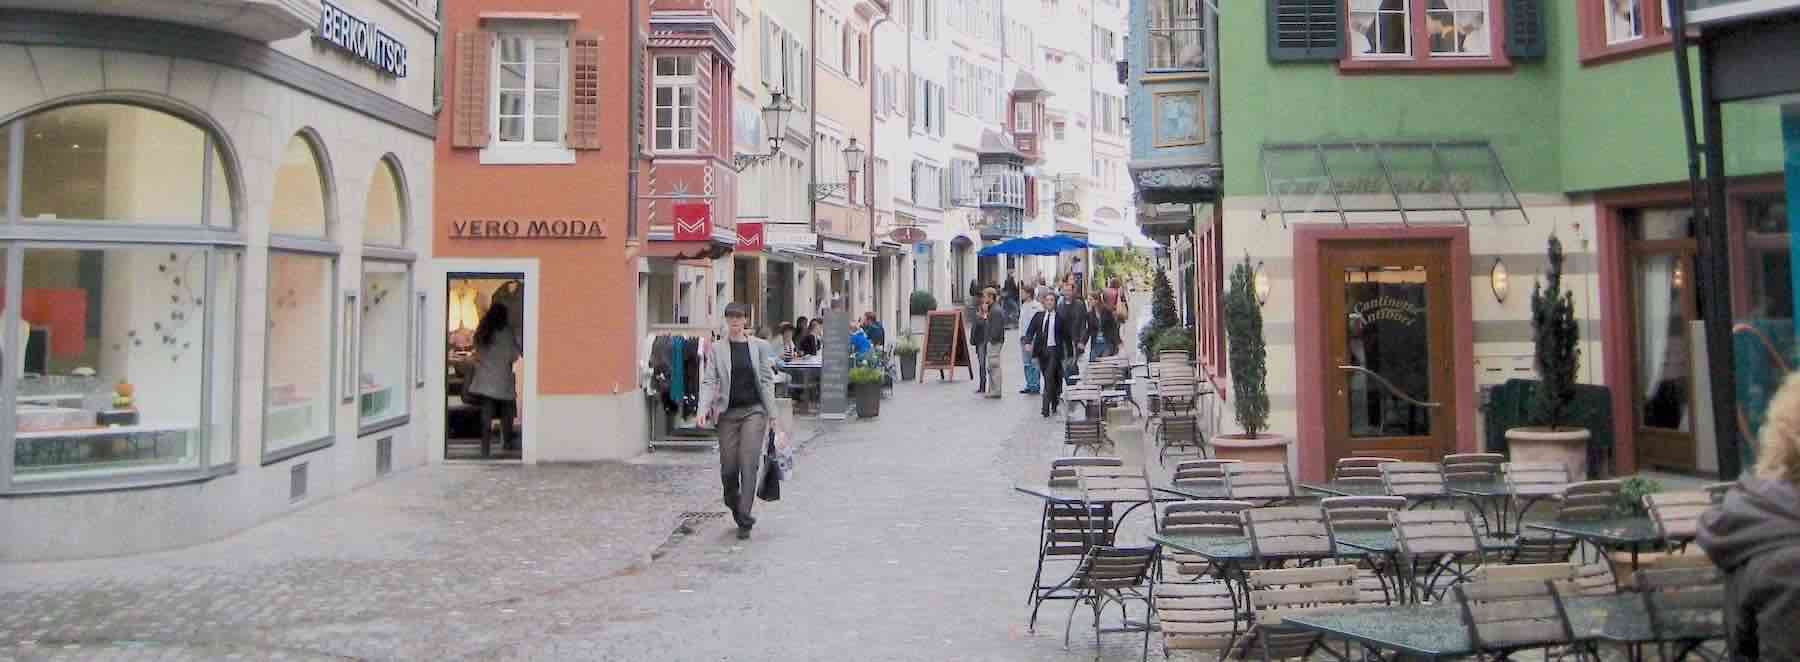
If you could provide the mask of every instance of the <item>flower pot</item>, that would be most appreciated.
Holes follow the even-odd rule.
[[[859,418],[875,418],[879,416],[879,412],[882,390],[881,384],[878,382],[865,384],[852,384],[852,390]]]
[[[1238,460],[1244,462],[1257,462],[1286,463],[1288,458],[1287,448],[1291,441],[1288,436],[1264,433],[1253,436],[1238,434],[1232,434],[1215,436],[1211,441],[1214,457],[1218,459]]]
[[[898,359],[902,381],[914,381],[917,377],[917,354],[899,356]]]
[[[1517,462],[1562,463],[1567,467],[1572,481],[1588,480],[1587,443],[1591,435],[1586,428],[1562,428],[1554,430],[1543,427],[1522,427],[1507,429],[1504,435],[1508,441],[1510,461]]]

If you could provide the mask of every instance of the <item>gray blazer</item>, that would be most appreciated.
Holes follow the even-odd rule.
[[[710,344],[708,351],[708,360],[701,371],[700,401],[705,407],[704,411],[722,414],[729,404],[732,367],[729,339],[721,339]],[[771,415],[775,414],[774,377],[773,366],[769,359],[771,350],[765,340],[750,336],[750,358],[757,373],[758,395],[766,414]]]

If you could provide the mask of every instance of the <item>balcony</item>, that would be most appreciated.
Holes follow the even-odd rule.
[[[176,23],[228,33],[264,43],[295,37],[311,29],[319,12],[316,3],[303,0],[134,0],[127,2],[112,0],[0,0],[0,9],[39,10],[70,14],[87,14],[138,18],[168,23]]]

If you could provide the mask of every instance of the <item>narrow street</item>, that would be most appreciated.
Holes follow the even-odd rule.
[[[1039,502],[1011,490],[1012,482],[1035,480],[1061,448],[1059,429],[1037,415],[1037,399],[1016,393],[1022,383],[1016,335],[1010,340],[1006,399],[976,399],[969,380],[901,384],[876,420],[825,425],[802,452],[780,503],[760,503],[754,539],[740,543],[727,519],[696,518],[678,532],[683,512],[719,511],[713,454],[658,453],[637,464],[529,467],[452,465],[428,467],[215,543],[154,555],[112,560],[0,566],[0,639],[0,660],[154,659],[907,660],[1093,660],[1093,634],[1078,614],[1070,653],[1060,649],[1068,603],[1047,604],[1035,635],[1025,629]],[[1105,659],[1134,658],[1143,638],[1114,633],[1103,638]]]

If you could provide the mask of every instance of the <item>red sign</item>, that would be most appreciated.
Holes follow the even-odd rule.
[[[764,246],[764,227],[762,222],[746,222],[740,221],[737,225],[738,242],[737,247],[737,252],[760,252]]]
[[[674,213],[674,239],[678,241],[703,241],[710,240],[712,235],[712,225],[710,215],[710,204],[703,202],[677,203],[673,205]]]
[[[922,228],[914,226],[903,226],[894,228],[890,233],[890,236],[894,241],[905,244],[915,244],[926,240],[926,233]]]

